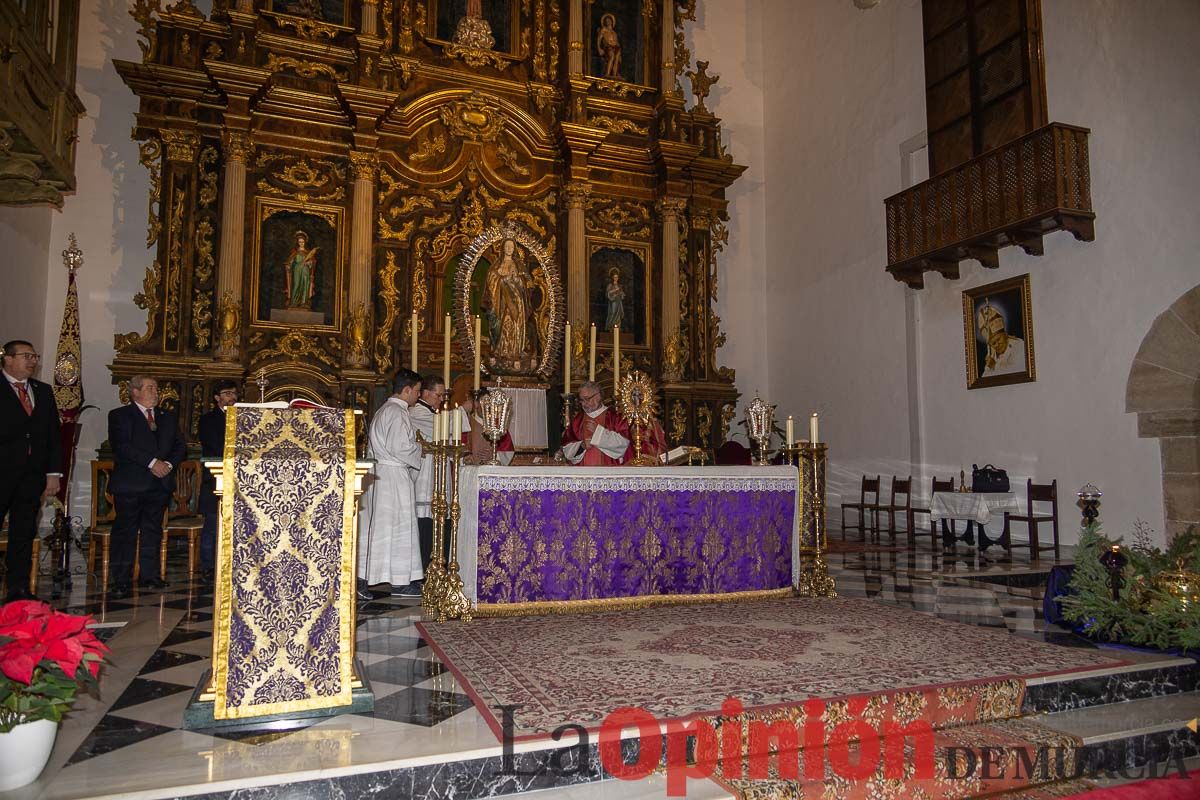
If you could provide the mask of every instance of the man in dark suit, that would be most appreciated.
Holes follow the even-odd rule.
[[[36,521],[40,498],[58,493],[60,486],[62,456],[58,412],[51,386],[31,378],[41,359],[28,341],[14,340],[3,344],[2,369],[5,382],[0,387],[0,522],[7,516],[9,521],[7,560],[7,601],[34,598],[28,589],[32,560],[32,542],[36,535]]]
[[[204,458],[223,458],[226,424],[226,408],[238,401],[238,385],[235,381],[226,379],[218,382],[213,390],[215,408],[201,416],[199,420],[199,437]],[[200,551],[203,581],[207,584],[212,582],[215,570],[215,547],[218,524],[219,505],[215,494],[215,477],[205,468],[202,473],[198,506],[205,519],[200,540]]]
[[[140,533],[139,559],[141,587],[151,589],[166,588],[160,572],[160,561],[163,515],[175,484],[175,466],[185,458],[186,448],[175,414],[158,408],[158,386],[155,378],[136,374],[129,383],[130,403],[109,413],[109,440],[114,453],[114,466],[109,485],[113,497],[116,514],[112,531],[111,565],[114,578],[114,598],[127,597],[131,591],[135,542]]]

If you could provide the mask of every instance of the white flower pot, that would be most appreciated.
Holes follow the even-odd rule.
[[[0,733],[0,791],[7,791],[33,782],[41,773],[51,754],[58,730],[58,723],[48,720],[38,720],[18,725],[7,733]]]

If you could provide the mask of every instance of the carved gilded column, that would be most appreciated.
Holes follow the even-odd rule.
[[[349,367],[367,367],[369,360],[371,289],[373,203],[378,157],[376,152],[352,151],[350,156],[355,176],[353,192],[349,282],[346,362]]]
[[[680,242],[678,217],[686,205],[686,199],[666,197],[657,200],[656,207],[662,222],[662,304],[661,333],[664,343],[664,378],[676,381],[682,379],[682,342],[679,329],[680,318],[679,263]]]
[[[583,21],[584,7],[583,0],[570,0],[569,15],[569,45],[568,63],[569,73],[573,75],[583,74],[584,51],[583,40]]]
[[[674,35],[675,31],[674,14],[675,0],[665,0],[662,5],[661,43],[662,47],[661,62],[661,90],[664,95],[673,93],[675,88]]]
[[[592,187],[589,182],[575,182],[567,184],[565,192],[568,211],[567,256],[567,282],[568,288],[567,315],[572,324],[582,328],[588,318],[588,302],[585,213]]]
[[[245,249],[245,185],[246,165],[252,146],[250,136],[245,132],[225,130],[222,139],[225,156],[221,213],[221,243],[218,270],[217,290],[219,294],[218,310],[219,328],[216,339],[215,356],[217,360],[231,362],[240,360],[241,310],[241,298],[243,283],[243,260]]]
[[[377,33],[377,0],[363,0],[361,8],[361,33],[370,36],[375,36]]]

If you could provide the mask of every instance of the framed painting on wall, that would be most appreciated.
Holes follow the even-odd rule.
[[[963,291],[964,338],[966,354],[967,388],[972,389],[1034,381],[1036,377],[1034,354],[1029,274]]]
[[[591,322],[602,332],[610,332],[615,325],[620,325],[623,345],[646,346],[651,345],[649,323],[651,306],[649,250],[645,244],[594,239],[589,237],[588,290]]]
[[[343,248],[343,209],[335,206],[304,205],[284,200],[258,198],[256,202],[253,280],[253,320],[259,324],[294,325],[337,329],[340,325]]]

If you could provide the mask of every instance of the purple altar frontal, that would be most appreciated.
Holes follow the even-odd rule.
[[[536,613],[696,600],[760,597],[765,593],[786,593],[793,586],[797,524],[798,474],[792,467],[484,467],[463,467],[460,483],[461,518],[459,544],[460,571],[468,596],[478,603],[480,614]]]

